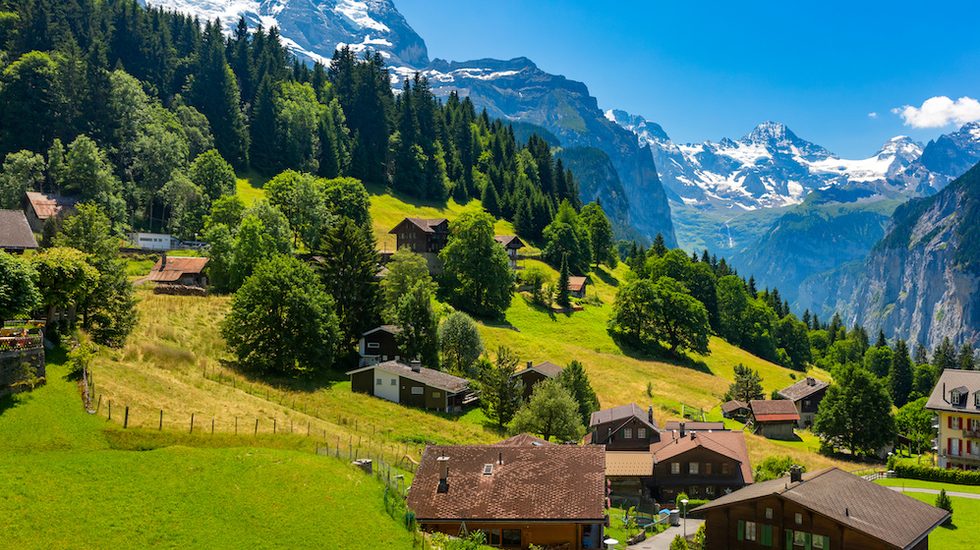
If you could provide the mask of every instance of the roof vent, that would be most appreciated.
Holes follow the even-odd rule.
[[[493,464],[486,464],[484,465],[483,474],[484,476],[488,476],[492,475],[493,471]]]
[[[409,365],[412,371],[417,373],[421,371],[421,362],[417,360],[412,360]]]

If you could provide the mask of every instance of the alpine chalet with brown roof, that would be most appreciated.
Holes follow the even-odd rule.
[[[474,395],[470,390],[468,380],[436,370],[422,367],[420,363],[414,361],[408,364],[398,361],[388,361],[359,368],[346,373],[351,379],[352,391],[367,394],[393,402],[426,409],[447,412],[461,412],[464,406],[474,402]]]
[[[569,276],[568,289],[570,295],[579,298],[584,298],[586,294],[586,288],[589,281],[587,276]]]
[[[724,418],[744,419],[750,416],[751,412],[747,403],[737,400],[731,400],[724,403],[720,407]]]
[[[407,248],[416,254],[438,254],[447,243],[449,234],[449,221],[444,218],[431,219],[417,218],[405,218],[388,232],[396,236],[396,249]]]
[[[651,445],[650,449],[653,459],[653,498],[660,502],[673,502],[678,494],[683,492],[693,499],[712,499],[739,489],[753,482],[753,474],[743,432],[739,431],[687,431],[683,429],[663,434],[660,442]]]
[[[779,395],[785,399],[793,402],[800,417],[798,427],[807,428],[812,425],[820,403],[826,393],[829,383],[809,376],[792,385],[779,391]]]
[[[514,235],[495,235],[494,239],[504,247],[508,257],[509,263],[512,269],[516,270],[518,266],[517,262],[519,258],[519,250],[526,246],[524,242],[518,237]]]
[[[774,439],[789,440],[795,438],[794,428],[800,420],[800,416],[793,401],[781,399],[775,400],[753,400],[749,402],[751,417],[755,432],[767,438]]]
[[[397,341],[397,336],[401,331],[400,327],[393,325],[381,325],[363,333],[359,341],[360,366],[366,366],[371,364],[393,360],[399,360],[403,357]]]
[[[557,378],[563,370],[561,366],[547,361],[536,365],[528,361],[525,369],[514,374],[513,377],[518,378],[522,381],[524,389],[523,395],[525,399],[529,398],[535,385],[545,380]]]
[[[147,279],[160,284],[189,286],[203,288],[207,287],[208,280],[205,271],[208,261],[207,257],[191,257],[169,256],[165,252],[153,267]]]
[[[25,195],[25,214],[31,227],[34,232],[39,233],[43,232],[44,224],[50,219],[57,218],[73,209],[76,203],[76,199],[59,195],[28,191]]]
[[[573,550],[602,548],[603,526],[606,520],[605,497],[605,453],[601,446],[548,445],[515,446],[480,445],[476,446],[429,446],[425,450],[409,492],[407,503],[423,530],[456,536],[482,530],[487,545],[508,548],[527,548],[532,544],[544,547]]]
[[[653,417],[652,406],[645,411],[634,403],[593,412],[590,419],[589,432],[586,437],[587,443],[605,445],[607,451],[648,451],[651,444],[660,441],[659,429]]]
[[[797,469],[784,478],[757,483],[716,499],[693,510],[694,515],[703,515],[706,520],[706,538],[709,548],[748,549],[765,548],[795,550],[840,550],[851,549],[874,550],[926,550],[929,533],[948,518],[948,512],[836,468],[832,468],[802,475]]]

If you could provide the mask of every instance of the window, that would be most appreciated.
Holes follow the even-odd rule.
[[[708,486],[705,488],[705,492],[706,496],[714,498],[715,494],[715,487],[713,486]]]
[[[689,474],[693,475],[697,475],[699,472],[699,463],[695,462],[691,462],[690,464],[689,462]]]
[[[704,466],[704,471],[705,475],[712,475],[712,463],[705,463]]]
[[[793,543],[794,547],[798,546],[803,548],[807,547],[807,538],[808,533],[797,531],[793,531]],[[796,515],[799,516],[799,514]]]
[[[812,548],[815,550],[824,550],[825,548],[829,548],[829,537],[818,535],[812,535]]]
[[[489,545],[494,546],[499,546],[501,539],[501,530],[497,529],[493,529],[488,531],[483,532],[488,534],[485,538]]]
[[[382,378],[377,378],[376,381],[376,385],[382,385],[383,383],[383,382]]]
[[[441,397],[441,392],[432,392],[432,394],[431,394],[433,398],[437,398]]]
[[[418,386],[413,386],[411,389],[411,394],[414,395],[424,395],[424,387]]]
[[[380,343],[376,342],[368,342],[366,347],[369,349],[376,349],[380,348]]]
[[[623,433],[623,437],[626,439],[632,439],[632,429],[630,428],[624,428]]]
[[[638,428],[637,433],[637,437],[640,439],[646,439],[647,437],[647,433],[646,428]]]
[[[757,539],[756,522],[746,521],[745,524],[745,540],[752,541],[756,541]]]
[[[975,406],[980,409],[980,391],[978,391],[974,393],[975,401]]]
[[[723,462],[721,466],[721,471],[722,475],[730,475],[730,464],[726,462]]]
[[[773,509],[770,507],[766,507],[765,510],[765,518],[770,520],[773,519]]]
[[[680,463],[678,462],[675,462],[671,463],[671,474],[672,474],[676,475],[680,473]]]
[[[390,385],[392,386],[396,386],[397,384],[397,380],[393,378],[391,379],[390,380]]]
[[[502,529],[501,545],[507,547],[521,547],[522,543],[522,534],[520,529]]]
[[[795,513],[795,523],[798,525],[802,525],[803,522],[803,518],[802,513],[797,512],[799,513]]]

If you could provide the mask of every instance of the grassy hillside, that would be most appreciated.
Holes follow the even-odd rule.
[[[256,448],[231,438],[143,433],[119,428],[83,411],[76,384],[65,379],[65,369],[55,361],[49,364],[48,384],[31,393],[0,399],[0,486],[6,489],[0,503],[0,527],[5,548],[148,547],[260,547],[269,546],[352,548],[376,547],[411,548],[412,536],[384,512],[381,483],[336,459],[317,456],[310,451],[309,442],[297,437],[263,438],[259,445],[283,448]],[[130,451],[126,448],[150,449],[143,452]]]

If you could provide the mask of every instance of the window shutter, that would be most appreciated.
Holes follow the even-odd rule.
[[[971,440],[967,440],[966,447],[966,454],[972,454],[972,442]]]
[[[953,417],[951,416],[947,416],[947,418],[948,428],[952,429],[953,425]]]
[[[788,549],[792,549],[793,547],[793,531],[788,529],[786,531],[785,529],[786,548]]]
[[[948,438],[947,441],[947,455],[951,455],[952,453],[952,438]]]
[[[772,547],[772,526],[768,525],[762,525],[761,542],[762,546]]]
[[[812,550],[812,534],[810,533],[806,533],[805,536],[805,550]]]
[[[822,536],[824,545],[823,544],[823,548],[826,550],[830,550],[831,546],[830,545],[830,537],[828,536]]]
[[[737,541],[744,541],[745,522],[744,520],[738,520],[737,529]]]

